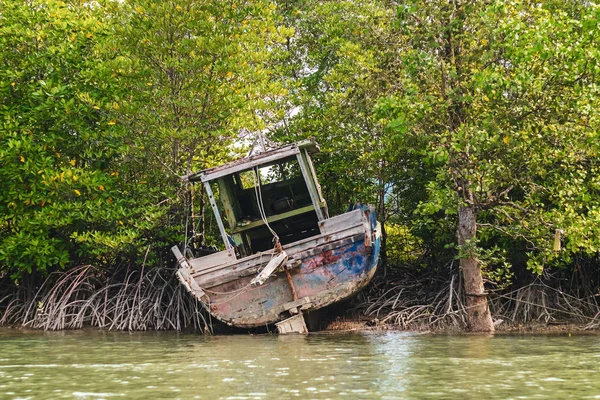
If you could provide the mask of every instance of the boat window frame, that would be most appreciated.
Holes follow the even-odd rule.
[[[328,218],[327,206],[321,192],[321,188],[318,183],[315,170],[307,147],[295,144],[290,147],[286,147],[268,156],[235,165],[212,172],[200,172],[200,179],[195,178],[199,174],[193,174],[187,178],[194,176],[195,180],[200,180],[204,186],[226,250],[235,249],[230,240],[230,236],[227,232],[212,189],[211,184],[216,183],[227,176],[242,173],[240,172],[251,171],[273,165],[284,159],[296,159],[299,165],[301,174],[308,190],[312,205],[317,217],[318,223]]]

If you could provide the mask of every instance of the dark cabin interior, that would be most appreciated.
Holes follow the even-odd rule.
[[[314,236],[319,234],[318,221],[305,180],[301,173],[296,157],[290,157],[269,165],[263,165],[255,169],[251,169],[228,175],[218,180],[221,204],[225,211],[224,216],[229,227],[228,232],[235,242],[236,250],[241,257],[272,249],[274,245],[273,236],[261,217],[260,206],[260,198],[262,197],[263,210],[271,228],[277,233],[283,245]]]

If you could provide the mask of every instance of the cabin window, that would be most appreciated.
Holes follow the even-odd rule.
[[[244,171],[240,173],[235,175],[234,176],[236,181],[238,185],[244,189],[250,189],[254,187],[255,185],[256,180],[254,171]]]
[[[228,232],[232,237],[241,256],[246,256],[273,248],[273,236],[261,216],[261,207],[270,226],[278,235],[283,245],[319,234],[318,221],[305,180],[295,157],[291,157],[272,164],[266,165],[232,174],[218,180],[220,203],[224,210],[223,217],[227,220]]]

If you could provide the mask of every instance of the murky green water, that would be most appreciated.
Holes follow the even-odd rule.
[[[291,336],[232,336],[204,337],[195,335],[104,333],[99,332],[29,333],[0,330],[0,399],[95,399],[119,397],[130,399],[201,399],[328,398],[392,399],[449,398],[475,399],[544,398],[600,398],[600,336],[439,336],[399,333]]]

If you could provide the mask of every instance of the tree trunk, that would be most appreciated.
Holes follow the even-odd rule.
[[[494,328],[484,288],[482,274],[478,259],[475,253],[475,249],[470,246],[475,246],[476,230],[476,214],[475,207],[471,204],[459,206],[457,234],[458,243],[461,248],[460,266],[464,277],[464,287],[466,294],[467,315],[468,319],[469,329],[474,332],[493,332]]]

